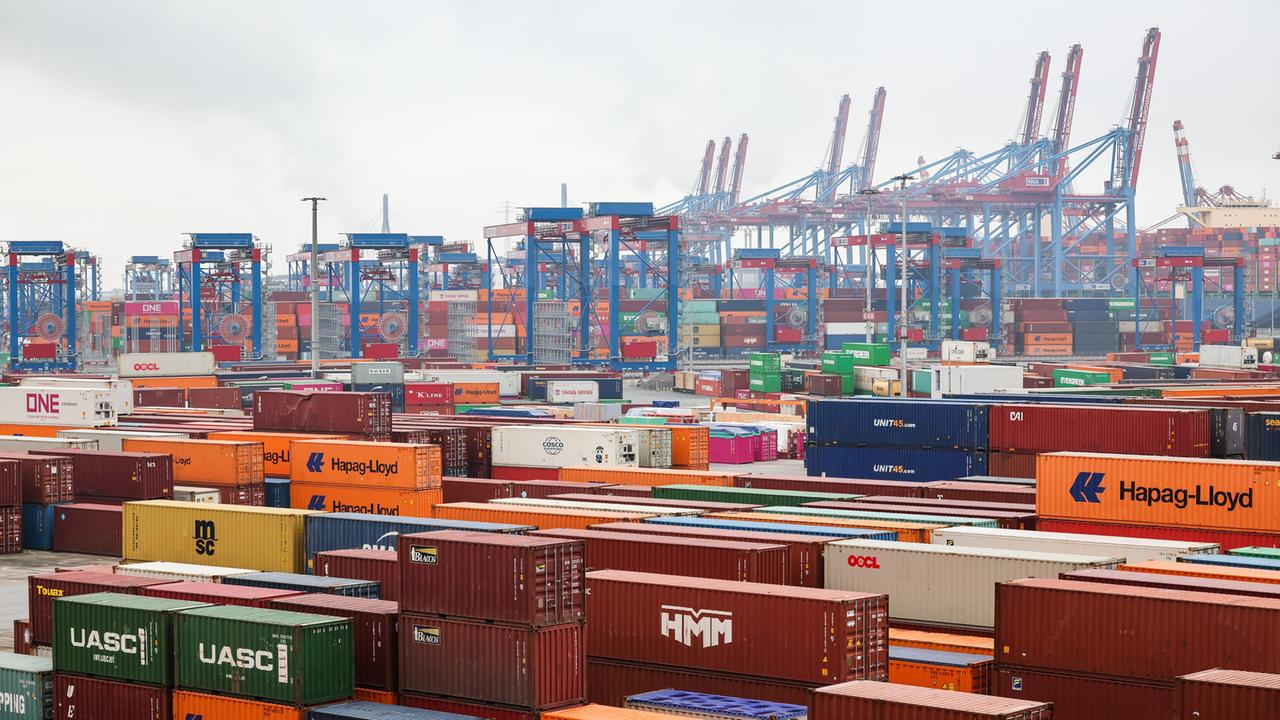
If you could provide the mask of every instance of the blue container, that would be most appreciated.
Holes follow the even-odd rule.
[[[48,505],[28,504],[24,503],[22,507],[22,521],[23,547],[27,549],[42,550],[52,550],[53,546],[54,520],[56,506]]]
[[[1247,442],[1246,457],[1251,460],[1280,460],[1280,413],[1248,413],[1247,418]]]
[[[344,596],[378,599],[380,595],[380,582],[375,581],[281,572],[256,572],[242,574],[223,578],[222,584],[259,587],[289,590],[306,593],[319,593]]]
[[[521,534],[534,529],[532,526],[453,520],[402,517],[356,513],[319,513],[306,516],[306,554],[309,564],[316,553],[325,551],[362,548],[367,549],[396,550],[397,535],[444,530],[455,530]]]
[[[287,478],[265,478],[265,504],[267,507],[280,508],[290,508],[291,499],[290,494],[290,480]]]
[[[745,521],[687,516],[660,516],[644,519],[645,523],[676,526],[778,533],[817,536],[836,539],[864,539],[894,541],[898,539],[896,532],[856,528],[845,528],[829,526]]]
[[[985,451],[942,449],[935,450],[880,446],[860,447],[826,446],[811,445],[806,450],[806,471],[809,476],[824,476],[848,478],[926,482],[983,474],[987,473],[987,456]]]
[[[307,714],[307,720],[482,720],[478,717],[367,701],[344,701],[337,703],[311,708]]]
[[[391,394],[392,398],[392,408],[393,412],[404,412],[405,408],[405,392],[403,384],[387,383],[374,383],[372,384],[355,384],[350,386],[352,390],[358,392],[383,392]]]
[[[792,720],[807,716],[808,706],[670,689],[627,696],[626,707],[679,715],[688,715],[698,717],[741,718],[751,720]]]
[[[809,442],[821,445],[874,445],[925,448],[952,448],[979,449],[988,447],[988,406],[978,403],[872,398],[810,401],[808,405]]]
[[[598,395],[601,400],[614,399],[623,399],[622,378],[529,378],[527,391],[529,400],[546,400],[546,386],[549,381],[570,381],[595,382],[598,387]]]
[[[1264,557],[1258,557],[1234,555],[1206,555],[1195,554],[1180,556],[1176,559],[1180,562],[1202,565],[1209,565],[1221,567],[1234,567],[1275,571],[1280,570],[1280,559]]]
[[[976,663],[993,661],[993,656],[974,653],[966,653],[890,645],[888,651],[890,660],[953,667],[967,667]]]

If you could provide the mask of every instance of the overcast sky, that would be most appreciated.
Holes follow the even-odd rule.
[[[1171,214],[1180,194],[1170,125],[1176,118],[1185,122],[1201,184],[1212,189],[1228,182],[1247,194],[1280,193],[1280,97],[1275,29],[1280,23],[1280,2],[930,2],[400,2],[227,2],[6,0],[0,6],[0,239],[61,239],[105,258],[108,288],[117,286],[127,255],[172,253],[191,231],[249,231],[275,246],[277,262],[310,236],[304,195],[325,195],[320,238],[378,229],[381,194],[390,193],[392,230],[475,240],[483,226],[503,221],[501,206],[558,205],[560,181],[569,183],[570,204],[606,199],[672,201],[691,189],[707,138],[750,133],[744,197],[801,176],[822,162],[840,95],[853,96],[846,163],[858,156],[872,91],[883,84],[888,93],[877,175],[880,180],[962,147],[983,153],[1014,138],[1037,52],[1053,53],[1046,128],[1068,45],[1082,43],[1085,54],[1072,140],[1098,136],[1122,120],[1145,29],[1159,25],[1163,36],[1138,195],[1139,221],[1145,226]],[[1097,178],[1076,185],[1082,191],[1101,185]]]

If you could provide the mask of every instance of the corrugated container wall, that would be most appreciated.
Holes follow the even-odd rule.
[[[55,674],[53,692],[56,702],[55,719],[60,720],[84,720],[89,717],[95,720],[171,720],[169,688],[128,682],[120,682],[59,672]]]
[[[171,501],[148,501],[124,504],[123,558],[129,561],[163,560],[196,564],[243,567],[263,571],[306,572],[304,521],[310,511],[270,508],[242,507]]]
[[[398,657],[397,637],[398,605],[391,601],[320,594],[304,594],[276,599],[269,604],[272,609],[341,617],[351,619],[354,654],[358,660],[355,664],[354,679],[357,686],[387,689],[395,689],[398,685],[397,661]]]
[[[0,654],[0,711],[7,720],[45,720],[51,715],[53,708],[53,662],[48,658],[4,652]]]
[[[1275,674],[1213,669],[1178,677],[1175,687],[1175,719],[1180,720],[1270,720],[1280,712],[1280,675]]]
[[[880,718],[896,720],[1053,720],[1055,716],[1050,705],[1042,702],[1025,701],[894,684],[856,681],[816,689],[811,696],[809,720],[849,720],[853,718]]]
[[[821,445],[890,445],[926,448],[987,448],[987,406],[978,403],[911,401],[893,399],[811,400],[808,404],[808,441]]]
[[[787,550],[783,545],[706,538],[691,544],[687,539],[595,530],[552,529],[532,532],[533,536],[568,538],[582,541],[585,545],[585,566],[590,570],[608,569],[658,573],[761,583],[785,584],[787,577]]]
[[[1210,451],[1211,433],[1210,412],[1206,409],[1144,408],[1094,405],[1068,405],[1052,403],[1029,403],[1016,405],[992,405],[990,413],[990,446],[991,450],[1034,452],[1070,451],[1190,457],[1207,457]]]
[[[183,611],[207,607],[206,603],[110,593],[97,593],[61,599],[54,603],[54,647],[55,669],[60,672],[89,675],[138,683],[163,686],[172,684],[171,660],[174,647],[173,619]]]
[[[1110,677],[1088,677],[1021,668],[998,668],[995,674],[993,694],[1003,697],[1053,703],[1055,720],[1168,720],[1173,717],[1173,692],[1168,683],[1145,683]]]

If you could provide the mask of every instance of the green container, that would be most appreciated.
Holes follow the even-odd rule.
[[[772,375],[778,375],[781,371],[781,354],[773,353],[749,352],[748,357],[749,369],[751,374]]]
[[[179,611],[210,607],[207,603],[111,593],[94,593],[55,599],[53,610],[54,640],[54,664],[57,671],[159,686],[171,686],[173,678],[173,619]]]
[[[932,393],[932,371],[927,368],[914,368],[911,373],[911,391],[921,393]]]
[[[1175,364],[1175,353],[1171,352],[1153,352],[1148,354],[1148,364],[1161,365],[1171,366]]]
[[[176,614],[174,626],[176,642],[175,665],[176,686],[184,689],[258,699],[298,706],[305,706],[349,698],[354,694],[355,651],[352,620],[343,617],[236,606],[211,606]]]
[[[865,366],[887,366],[891,364],[892,356],[892,350],[888,344],[876,343],[864,343],[851,342],[842,344],[842,350],[852,355],[854,365]]]
[[[766,376],[754,375],[749,376],[749,389],[756,392],[781,392],[781,378],[780,374]]]
[[[822,353],[821,360],[821,370],[825,373],[852,376],[856,363],[851,353],[842,350],[840,351],[826,351]]]
[[[832,517],[852,519],[907,522],[953,526],[962,525],[976,527],[998,527],[995,520],[984,518],[933,515],[838,509],[786,506],[761,507],[753,512],[777,513],[823,517]]]
[[[661,417],[625,417],[618,418],[617,423],[623,425],[661,426],[667,424],[666,419]]]
[[[1135,311],[1137,306],[1135,298],[1119,298],[1108,300],[1108,311]]]
[[[1111,377],[1109,373],[1067,369],[1055,369],[1052,373],[1052,378],[1054,382],[1054,387],[1083,387],[1093,385],[1102,385],[1111,383]]]
[[[720,325],[720,317],[718,313],[714,312],[698,312],[690,311],[686,309],[680,317],[680,324],[687,325]]]
[[[689,485],[675,484],[676,485],[654,486],[653,497],[667,499],[738,503],[766,506],[797,506],[805,503],[827,501],[850,501],[862,496],[856,494],[729,487]]]
[[[49,658],[3,652],[0,656],[0,718],[19,720],[46,720],[52,716],[54,708],[53,691],[53,661]]]
[[[685,313],[691,313],[718,314],[718,308],[715,300],[699,299],[697,300],[690,300],[683,302],[681,306]]]
[[[1262,558],[1273,559],[1280,559],[1280,548],[1251,546],[1249,547],[1241,547],[1229,550],[1227,554],[1232,555]]]

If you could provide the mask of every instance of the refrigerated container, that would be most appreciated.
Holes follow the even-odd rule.
[[[1148,560],[1174,560],[1181,556],[1195,554],[1216,554],[1220,550],[1216,544],[1113,536],[990,528],[962,527],[958,526],[935,531],[932,535],[932,543],[949,546],[996,548],[1000,549],[1113,557],[1132,562]]]
[[[569,466],[597,465],[638,467],[639,438],[635,430],[599,427],[579,428],[562,425],[546,425],[526,426],[511,425],[494,427],[492,431],[492,462],[496,465],[547,467],[559,468]]]
[[[70,377],[47,375],[18,378],[18,385],[28,387],[94,389],[110,391],[117,416],[133,414],[133,383],[128,380],[104,378]]]
[[[220,582],[225,578],[233,575],[256,572],[252,569],[158,561],[122,564],[115,566],[115,575],[158,579],[168,582],[186,581],[205,582]]]
[[[113,394],[110,390],[87,388],[54,388],[11,386],[2,386],[0,390],[0,422],[62,426],[91,427],[117,424],[118,411],[113,400]]]

